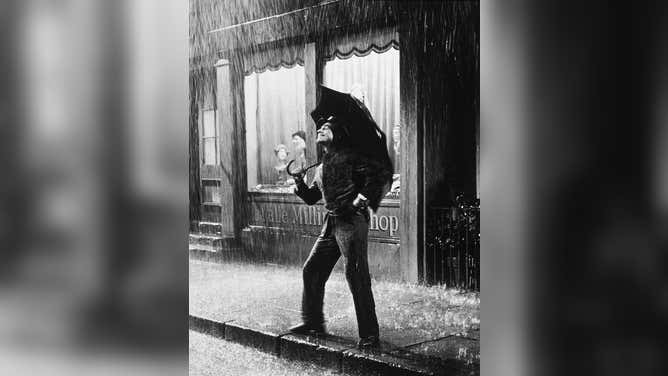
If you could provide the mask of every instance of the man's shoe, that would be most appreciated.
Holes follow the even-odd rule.
[[[358,343],[358,349],[362,349],[377,348],[380,346],[380,342],[378,337],[376,336],[368,336],[370,337],[361,338],[359,342]]]
[[[324,325],[311,325],[303,323],[292,327],[288,329],[290,333],[299,334],[309,335],[318,334],[326,334],[326,331]]]

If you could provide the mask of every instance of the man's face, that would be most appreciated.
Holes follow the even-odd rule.
[[[333,138],[333,134],[330,128],[330,124],[329,122],[324,124],[318,129],[317,134],[316,142],[319,143],[326,144],[332,142]]]

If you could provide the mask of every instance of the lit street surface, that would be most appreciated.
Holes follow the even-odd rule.
[[[475,368],[480,360],[479,330],[480,318],[480,299],[478,293],[461,291],[443,286],[423,286],[379,280],[374,280],[372,285],[380,328],[381,342],[386,349],[398,349],[414,355],[461,361]],[[190,259],[189,308],[191,315],[220,322],[231,322],[238,325],[279,335],[286,332],[290,326],[300,322],[300,301],[303,284],[300,267],[237,263],[233,262],[219,263],[204,262]],[[328,281],[325,296],[325,311],[328,333],[355,342],[358,338],[353,302],[343,273],[335,270]]]
[[[372,285],[382,340],[395,346],[406,347],[413,352],[429,355],[460,358],[476,362],[479,355],[480,298],[477,293],[465,292],[440,286],[422,286],[375,280]],[[234,263],[212,263],[190,260],[189,309],[193,315],[223,322],[230,321],[246,326],[279,334],[300,321],[300,306],[302,287],[301,269],[297,267]],[[343,273],[335,270],[327,283],[324,308],[328,333],[353,340],[358,340],[357,326],[352,298]],[[442,338],[447,342],[455,340],[450,351],[443,352],[436,340]],[[464,351],[467,356],[460,356]]]
[[[320,375],[325,376],[342,374],[329,369],[316,366],[308,363],[283,359],[257,350],[224,340],[218,339],[193,331],[189,331],[189,352],[190,356],[189,365],[189,375],[193,376],[200,375],[227,375],[231,376],[246,375],[260,376],[301,375]]]

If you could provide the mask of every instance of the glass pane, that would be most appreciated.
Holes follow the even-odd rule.
[[[217,136],[215,130],[216,130],[215,117],[215,110],[207,110],[202,112],[202,138],[209,137],[213,137]]]
[[[202,144],[203,148],[204,162],[205,165],[214,165],[218,164],[217,151],[216,146],[217,142],[217,138],[205,138]]]
[[[284,168],[291,159],[296,159],[298,164],[306,163],[304,155],[305,139],[304,76],[304,68],[298,65],[292,68],[284,68],[274,71],[266,71],[259,74],[253,73],[245,78],[245,101],[248,184],[250,189],[267,189],[291,192],[290,186],[292,182]]]
[[[220,202],[220,183],[217,181],[203,180],[202,183],[203,190],[203,194],[202,201],[205,202]]]

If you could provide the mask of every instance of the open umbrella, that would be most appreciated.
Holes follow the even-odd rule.
[[[375,122],[366,106],[356,98],[349,94],[337,91],[319,84],[321,94],[319,102],[315,109],[310,113],[315,123],[318,130],[327,118],[334,116],[342,121],[346,134],[349,139],[347,143],[356,151],[372,159],[377,161],[391,169],[391,161],[389,157],[385,135]]]

